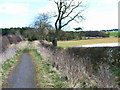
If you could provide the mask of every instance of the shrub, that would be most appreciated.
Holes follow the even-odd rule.
[[[2,36],[2,51],[5,51],[8,47],[8,46],[10,43],[7,37],[6,36]]]

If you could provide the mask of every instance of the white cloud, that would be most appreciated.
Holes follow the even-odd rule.
[[[118,14],[114,12],[109,11],[107,12],[103,12],[105,11],[101,12],[91,12],[89,13],[86,21],[84,23],[83,21],[83,26],[88,30],[98,30],[107,29],[111,29],[118,28]]]
[[[118,0],[91,0],[91,2],[89,1],[91,4],[88,9],[87,12],[86,14],[85,12],[86,20],[78,24],[74,22],[70,23],[70,27],[72,28],[73,27],[84,27],[84,30],[98,30],[113,29],[118,28],[118,10],[117,3],[118,5]]]
[[[37,10],[36,14],[41,13],[50,13],[56,11],[56,4],[55,6],[54,2],[49,1],[49,3],[44,7],[42,7]]]
[[[75,22],[71,22],[69,25],[72,27],[70,28],[79,27],[85,27],[86,30],[97,30],[106,29],[117,28],[118,24],[118,14],[117,5],[119,0],[85,0],[88,1],[89,8],[88,9],[86,14],[85,12],[86,19],[85,21],[80,23],[81,24],[76,24]],[[54,2],[50,2],[50,0],[3,0],[7,3],[0,4],[0,19],[3,20],[8,24],[5,25],[14,26],[12,25],[17,26],[16,20],[15,23],[10,22],[6,21],[10,18],[5,19],[7,20],[1,19],[2,18],[9,16],[11,18],[12,15],[12,20],[16,19],[20,18],[19,19],[23,21],[17,21],[19,22],[18,27],[20,24],[21,23],[30,21],[30,16],[32,16],[32,12],[34,14],[43,13],[47,13],[45,12],[51,13],[53,11],[57,12],[56,5],[55,6]],[[32,7],[33,3],[34,4],[38,7],[42,7],[36,11],[37,7],[35,10],[34,8],[36,7]],[[39,5],[34,3],[40,3],[40,5],[38,6],[36,5]],[[23,26],[26,24],[24,23],[24,25],[22,23],[21,26],[23,25]],[[16,17],[18,18],[14,18],[14,14]],[[30,12],[29,8],[30,9],[32,10]],[[32,6],[30,7],[29,5],[30,5]],[[25,19],[28,18],[28,20]],[[54,18],[53,21],[55,20]]]
[[[24,27],[28,25],[25,23],[21,24],[23,23],[18,23],[20,24],[16,23],[12,22],[14,23],[9,23],[2,25],[0,25],[0,27],[4,28],[9,27],[23,27],[24,25]]]
[[[4,1],[0,0],[3,2],[9,3],[7,2],[16,3],[25,3],[28,2],[26,3],[38,2],[46,2],[50,0],[2,0]]]
[[[24,2],[45,2],[50,0],[21,0]]]
[[[53,12],[57,12],[57,7],[54,1],[54,0],[49,0],[49,1],[49,3],[44,7],[40,8],[39,9],[36,13],[42,13]],[[75,0],[75,2],[79,1],[83,1],[81,0]],[[84,0],[83,4],[84,3],[85,5],[86,0]],[[48,0],[46,0],[47,2]],[[56,0],[57,1],[59,0]]]
[[[25,16],[29,14],[29,5],[28,4],[14,3],[3,3],[5,4],[0,4],[0,13],[7,14],[17,15],[20,16]]]

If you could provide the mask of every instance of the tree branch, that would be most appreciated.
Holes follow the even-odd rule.
[[[56,30],[59,28],[57,26],[58,22],[59,20],[59,23],[60,23],[59,19],[60,21],[61,11],[62,7],[61,4],[62,6],[61,0],[60,1],[60,3],[56,2],[58,10],[58,15],[57,19],[55,23]]]
[[[63,27],[67,25],[77,17],[81,12],[78,13],[72,18],[65,24],[60,27]]]
[[[61,18],[64,19],[70,15],[75,9],[81,5],[82,1],[77,3],[79,4],[77,5],[73,8],[72,7],[71,11],[65,16]]]

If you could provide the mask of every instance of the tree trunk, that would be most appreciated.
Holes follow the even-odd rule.
[[[56,30],[54,39],[53,40],[52,44],[55,46],[57,46],[57,40],[58,34],[58,30]]]
[[[57,38],[54,38],[53,43],[54,46],[57,46]]]

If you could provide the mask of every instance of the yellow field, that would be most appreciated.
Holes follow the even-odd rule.
[[[103,43],[118,43],[118,38],[101,38],[99,39],[95,39],[81,40],[67,41],[58,41],[58,46],[63,47],[70,47],[84,45],[92,44]]]

